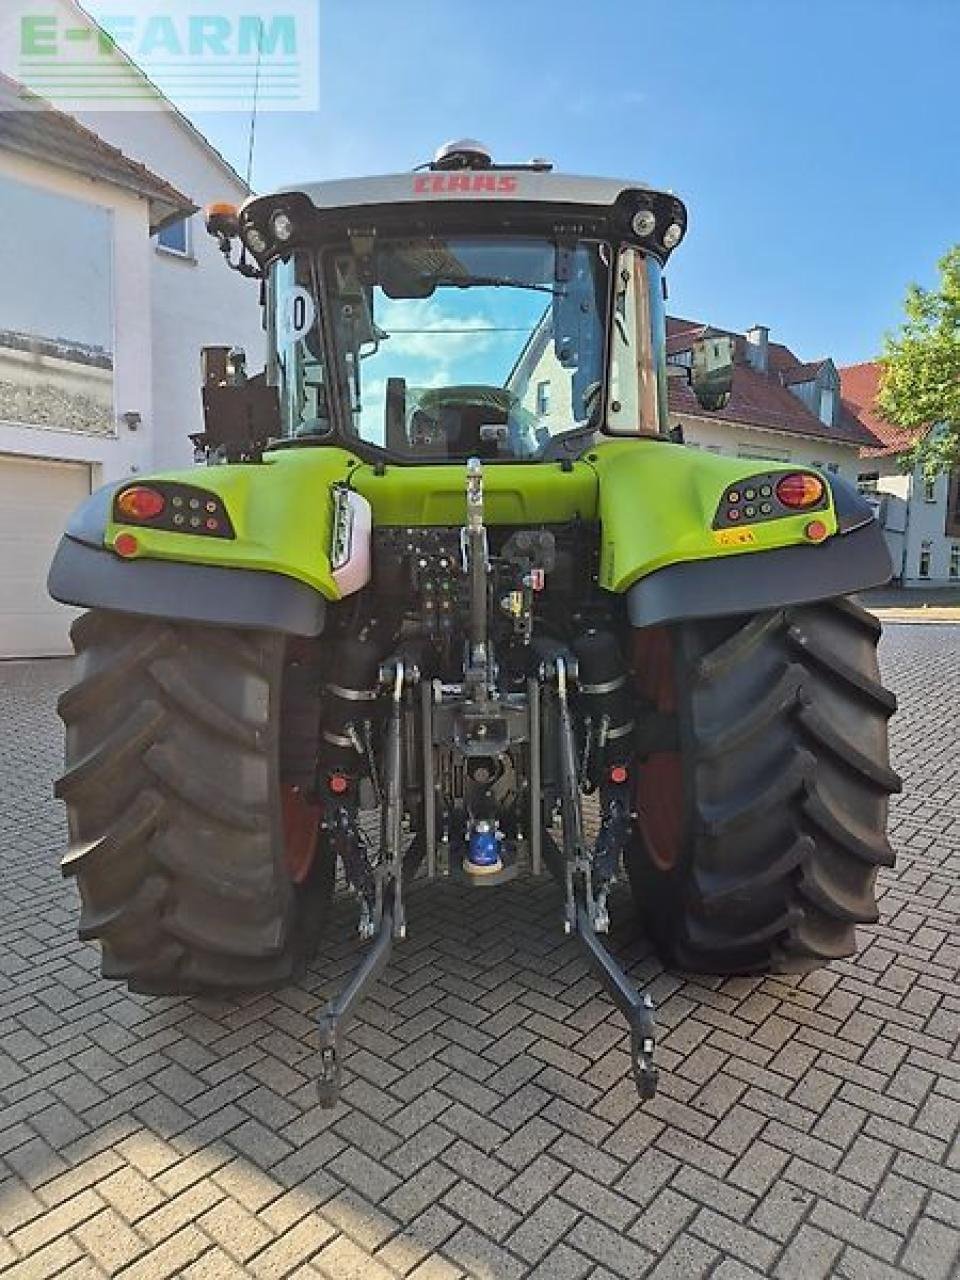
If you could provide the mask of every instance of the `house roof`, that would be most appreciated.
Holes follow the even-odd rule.
[[[4,74],[0,72],[0,147],[134,192],[149,201],[151,234],[172,222],[196,212],[197,206],[172,185],[100,138],[93,132]]]
[[[826,361],[823,359],[806,363],[800,363],[795,366],[782,369],[781,374],[783,384],[787,386],[804,383],[815,379]]]
[[[836,426],[827,426],[792,393],[775,379],[760,373],[748,366],[735,364],[731,397],[724,409],[707,414],[699,406],[691,388],[681,383],[671,380],[669,391],[670,410],[674,413],[708,417],[712,420],[743,424],[776,432],[864,447],[876,444],[876,439],[854,414],[842,407]]]
[[[155,92],[163,107],[170,115],[214,161],[225,173],[247,195],[253,194],[249,184],[193,123],[163,92],[135,61],[115,42],[113,51]],[[79,0],[65,0],[81,20],[87,22],[97,32],[103,34],[106,39],[110,38]]]
[[[768,373],[757,372],[746,360],[746,342],[743,334],[676,317],[667,317],[667,353],[674,354],[687,349],[697,336],[726,335],[734,339],[734,361],[733,384],[730,401],[724,409],[709,414],[709,419],[737,423],[783,433],[865,447],[876,447],[878,440],[852,410],[841,404],[836,425],[826,426],[787,386],[814,378],[824,360],[805,365],[784,344],[768,343]],[[670,409],[673,413],[707,416],[697,403],[691,388],[676,380],[671,380],[669,390]]]
[[[880,415],[874,405],[881,385],[882,368],[878,361],[869,361],[840,368],[841,394],[844,405],[866,425],[878,441],[879,447],[867,447],[862,451],[863,457],[879,457],[896,455],[911,448],[929,428],[905,428],[890,423]]]

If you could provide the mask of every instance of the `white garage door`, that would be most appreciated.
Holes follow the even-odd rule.
[[[72,653],[67,629],[78,611],[53,602],[46,593],[46,578],[50,563],[68,516],[90,492],[90,469],[88,465],[16,458],[0,455],[0,657],[50,656]]]

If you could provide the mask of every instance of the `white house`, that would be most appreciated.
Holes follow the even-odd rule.
[[[263,367],[266,349],[256,284],[227,269],[215,241],[205,234],[200,213],[193,212],[180,222],[166,227],[156,236],[151,271],[151,289],[154,467],[188,466],[194,458],[189,435],[202,430],[199,352],[204,345],[240,346],[246,349],[251,372]],[[245,181],[197,129],[118,47],[111,53],[117,64],[149,96],[132,110],[73,112],[74,116],[104,140],[161,175],[187,194],[198,210],[213,202],[240,203],[251,193]],[[74,0],[53,0],[76,26],[99,27]]]
[[[252,371],[263,365],[265,346],[256,284],[228,270],[214,241],[205,235],[198,210],[211,201],[241,202],[250,192],[231,166],[120,50],[109,55],[144,94],[136,110],[62,113],[2,76],[0,103],[0,212],[19,232],[0,243],[3,289],[0,295],[0,658],[68,653],[70,611],[46,599],[45,580],[49,558],[69,513],[95,486],[139,472],[191,465],[194,451],[188,437],[202,429],[199,353],[203,345],[243,346]],[[72,29],[100,30],[75,0],[50,0],[43,13],[56,14]]]
[[[860,458],[859,483],[862,492],[877,495],[878,513],[894,563],[896,579],[905,587],[929,587],[960,586],[960,467],[929,480],[919,468],[904,467],[904,457],[916,441],[916,433],[894,426],[881,417],[874,407],[882,376],[881,366],[875,360],[840,369],[843,401],[877,437],[877,446],[864,449]]]
[[[45,571],[69,512],[97,485],[150,468],[154,462],[151,294],[153,286],[151,234],[194,212],[191,200],[170,183],[107,144],[70,117],[52,109],[0,75],[0,281],[0,580],[0,658],[67,652],[69,611],[47,599]]]

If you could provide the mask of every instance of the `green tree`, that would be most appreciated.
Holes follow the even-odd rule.
[[[937,426],[942,429],[924,434],[908,459],[908,465],[922,464],[928,476],[960,463],[960,243],[939,260],[940,283],[937,289],[927,290],[915,284],[909,287],[904,305],[905,319],[896,334],[886,336],[881,363],[883,370],[882,386],[877,399],[877,407],[890,422],[906,428]]]

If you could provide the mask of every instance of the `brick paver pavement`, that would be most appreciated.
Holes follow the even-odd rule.
[[[960,861],[960,627],[891,627],[882,648],[888,677],[902,699],[893,746],[907,786],[893,813],[899,868],[883,878],[882,923],[864,931],[860,958],[801,979],[691,982],[666,974],[624,925],[617,942],[659,1004],[662,1074],[659,1098],[640,1110],[629,1080],[624,1029],[558,924],[559,896],[550,885],[517,884],[485,893],[427,885],[410,895],[410,932],[354,1029],[344,1104],[331,1114],[313,1103],[313,1018],[330,983],[353,963],[353,908],[341,902],[331,943],[308,981],[279,994],[228,1002],[134,997],[96,977],[96,951],[75,941],[75,888],[58,877],[64,818],[50,792],[61,749],[54,694],[68,678],[67,662],[0,666],[0,1104],[0,1269],[5,1277],[258,1277],[546,1278],[679,1277],[883,1280],[894,1275],[940,1280],[957,1275],[960,1201],[957,884]]]

